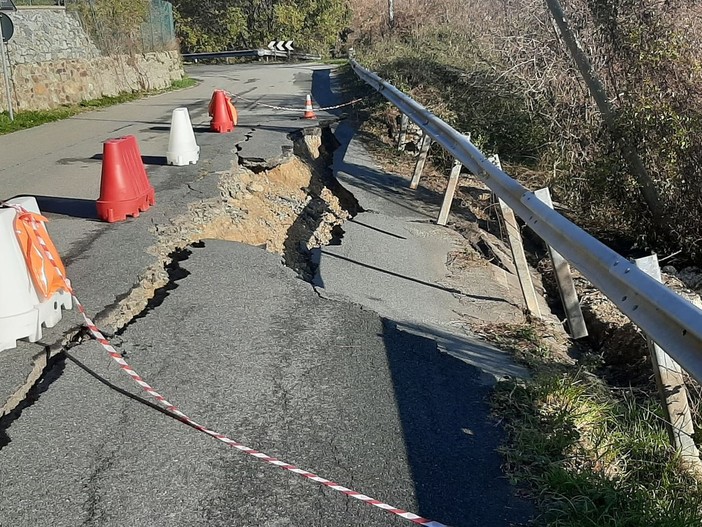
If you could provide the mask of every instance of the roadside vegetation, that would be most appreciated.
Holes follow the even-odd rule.
[[[479,147],[499,154],[516,177],[538,177],[543,186],[549,185],[557,200],[573,210],[580,224],[596,231],[615,231],[631,245],[654,249],[663,256],[678,252],[693,263],[702,264],[702,223],[696,220],[702,204],[702,13],[699,3],[685,0],[564,0],[565,12],[605,87],[616,114],[615,130],[606,126],[556,29],[544,0],[444,0],[439,2],[396,0],[394,28],[389,25],[386,2],[367,0],[355,3],[353,45],[361,61],[416,98],[460,130],[470,132]],[[650,210],[622,152],[623,147],[636,148],[661,200],[659,210]]]
[[[346,0],[217,0],[206,2],[194,0],[174,0],[177,32],[183,52],[219,51],[233,49],[254,49],[264,47],[272,40],[293,40],[296,49],[328,56],[348,31],[351,10]]]
[[[472,141],[486,153],[498,153],[507,171],[532,189],[549,186],[561,212],[626,255],[654,251],[678,267],[702,266],[702,80],[702,7],[688,0],[562,0],[567,16],[604,85],[615,111],[615,127],[607,127],[553,22],[544,0],[396,0],[393,25],[385,1],[355,1],[350,42],[359,61],[409,94],[460,131],[471,133]],[[674,527],[702,525],[702,479],[685,465],[670,444],[643,336],[605,299],[578,280],[594,300],[586,315],[592,336],[587,343],[553,342],[552,329],[533,321],[522,325],[473,328],[488,340],[508,350],[532,369],[532,380],[509,381],[498,384],[493,402],[496,416],[509,434],[503,449],[507,471],[538,504],[537,526]],[[399,127],[399,114],[380,97],[370,96],[362,135],[388,169],[411,174],[412,156],[399,154],[392,144]],[[500,234],[489,192],[481,194],[481,182],[474,180],[456,195],[453,227],[461,232],[461,219]],[[660,210],[653,210],[646,201],[622,151],[633,147],[638,152],[660,198]],[[431,150],[431,165],[421,185],[440,196],[452,161],[438,147]],[[696,444],[702,444],[701,388],[690,381]],[[542,271],[546,290],[554,288],[542,247],[531,254],[532,263]]]
[[[658,400],[646,387],[613,387],[597,374],[601,359],[597,354],[584,354],[576,364],[562,358],[541,337],[544,328],[527,325],[493,327],[486,335],[530,364],[536,377],[528,382],[511,381],[498,384],[493,402],[494,408],[509,436],[509,441],[502,449],[508,471],[516,481],[529,486],[541,512],[536,524],[552,527],[632,527],[637,526],[678,527],[702,525],[702,485],[671,448]]]
[[[8,111],[0,112],[0,135],[5,134],[55,121],[65,119],[83,112],[111,106],[140,99],[149,96],[169,91],[191,87],[197,84],[197,80],[187,77],[180,80],[173,81],[169,88],[162,90],[142,91],[123,93],[116,96],[107,96],[97,99],[85,101],[75,105],[68,105],[49,110],[27,111],[15,112],[14,120],[10,120]]]

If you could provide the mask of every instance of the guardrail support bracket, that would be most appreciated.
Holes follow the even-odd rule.
[[[459,160],[455,159],[453,167],[450,173],[449,179],[441,208],[437,222],[438,225],[445,226],[447,222],[455,192],[459,182],[460,173],[463,166]],[[470,141],[470,133],[466,133],[465,136]]]
[[[588,330],[583,315],[578,296],[573,280],[569,264],[560,253],[547,245],[552,263],[554,274],[568,322],[569,331],[573,339],[580,339],[588,336]],[[552,209],[553,205],[549,188],[543,188],[534,192],[536,197]]]
[[[406,136],[409,123],[409,119],[407,115],[403,113],[401,116],[400,129],[398,138],[398,142],[397,149],[400,151],[404,151],[406,142]]]
[[[443,201],[437,222],[438,225],[446,226],[448,217],[457,186],[458,186],[460,173],[463,165],[460,161],[455,160],[450,175]]]

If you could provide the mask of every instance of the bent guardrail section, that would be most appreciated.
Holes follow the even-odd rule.
[[[357,76],[375,89],[419,126],[426,133],[477,176],[523,220],[527,225],[577,269],[628,317],[673,358],[698,382],[702,382],[702,310],[654,279],[623,257],[543,203],[534,194],[497,167],[463,135],[428,110],[374,73],[351,59],[350,63]]]

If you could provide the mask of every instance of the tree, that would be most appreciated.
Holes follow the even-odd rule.
[[[664,214],[663,206],[656,186],[643,163],[630,137],[622,136],[622,130],[618,125],[616,113],[605,91],[604,86],[592,68],[589,60],[565,18],[559,0],[546,0],[547,4],[567,46],[601,113],[604,121],[609,128],[614,139],[618,142],[631,171],[636,181],[650,213],[656,221],[662,221]]]
[[[296,47],[325,54],[334,46],[340,34],[348,24],[350,13],[345,0],[216,0],[205,2],[194,0],[174,0],[174,6],[177,13],[176,24],[183,51],[191,52],[263,47],[268,41],[276,39],[295,40]]]

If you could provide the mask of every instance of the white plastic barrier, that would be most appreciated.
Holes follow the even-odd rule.
[[[167,162],[172,165],[181,166],[198,163],[199,158],[200,148],[197,144],[187,108],[184,107],[173,110],[172,117],[168,151],[167,152]]]
[[[72,300],[69,293],[62,291],[53,294],[51,298],[42,301],[34,286],[14,230],[14,222],[18,212],[12,208],[0,208],[0,351],[16,347],[16,340],[25,338],[34,343],[42,337],[42,326],[54,327],[62,319],[62,308],[72,309]],[[32,197],[21,197],[9,201],[8,203],[19,205],[32,212],[40,213],[36,200]]]

